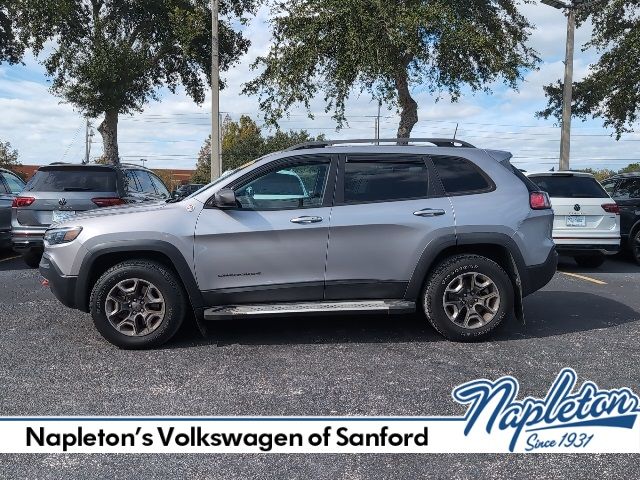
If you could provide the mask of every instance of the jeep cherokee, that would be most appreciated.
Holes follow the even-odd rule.
[[[190,310],[199,322],[251,317],[329,313],[408,313],[419,309],[440,334],[456,342],[484,338],[514,312],[522,319],[522,297],[544,287],[556,272],[557,256],[551,236],[553,217],[548,196],[509,163],[510,153],[479,149],[459,140],[435,139],[375,140],[396,145],[382,146],[363,140],[308,143],[261,158],[229,173],[183,200],[161,204],[107,208],[80,214],[47,229],[40,270],[57,298],[67,306],[91,313],[96,328],[110,342],[125,349],[158,346],[173,336]]]

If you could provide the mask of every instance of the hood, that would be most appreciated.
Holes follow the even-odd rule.
[[[119,215],[124,215],[132,213],[139,213],[157,211],[170,206],[164,201],[159,201],[157,202],[138,204],[132,204],[110,207],[98,208],[81,212],[77,214],[63,223],[74,223],[74,221],[105,217],[109,217]]]

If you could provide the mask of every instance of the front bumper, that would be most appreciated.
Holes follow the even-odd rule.
[[[558,258],[558,254],[555,249],[552,249],[547,258],[542,264],[531,266],[526,266],[522,276],[523,296],[529,295],[539,290],[549,283],[555,274],[557,269]]]
[[[71,308],[77,308],[76,293],[77,277],[64,275],[61,272],[59,268],[46,252],[43,256],[39,266],[40,273],[49,283],[50,288],[55,297],[64,305]]]

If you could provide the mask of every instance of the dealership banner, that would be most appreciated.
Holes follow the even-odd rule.
[[[466,415],[458,417],[134,417],[0,417],[0,453],[490,453],[513,452],[561,453],[640,453],[640,399],[628,386],[605,391],[589,380],[579,384],[576,373],[568,368],[560,372],[543,398],[520,398],[518,380],[508,375],[497,380],[477,379],[456,387],[452,393],[452,400],[466,407]]]

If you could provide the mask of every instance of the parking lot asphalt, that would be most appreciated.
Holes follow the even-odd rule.
[[[208,338],[202,338],[189,324],[165,348],[148,351],[122,351],[105,342],[95,330],[88,315],[64,308],[40,282],[39,272],[27,268],[9,252],[0,253],[0,415],[413,415],[458,415],[465,412],[450,399],[454,386],[479,377],[496,378],[508,374],[518,377],[522,395],[543,396],[562,367],[574,367],[582,381],[589,379],[604,388],[628,386],[640,392],[640,266],[618,256],[593,271],[577,267],[572,260],[561,259],[559,272],[547,287],[525,299],[526,325],[511,319],[490,342],[460,345],[442,340],[419,316],[389,317],[315,317],[215,323]],[[186,478],[363,478],[638,478],[638,455],[540,456],[464,455],[238,455],[128,456],[21,455],[0,457],[0,478],[167,478],[178,474]]]

